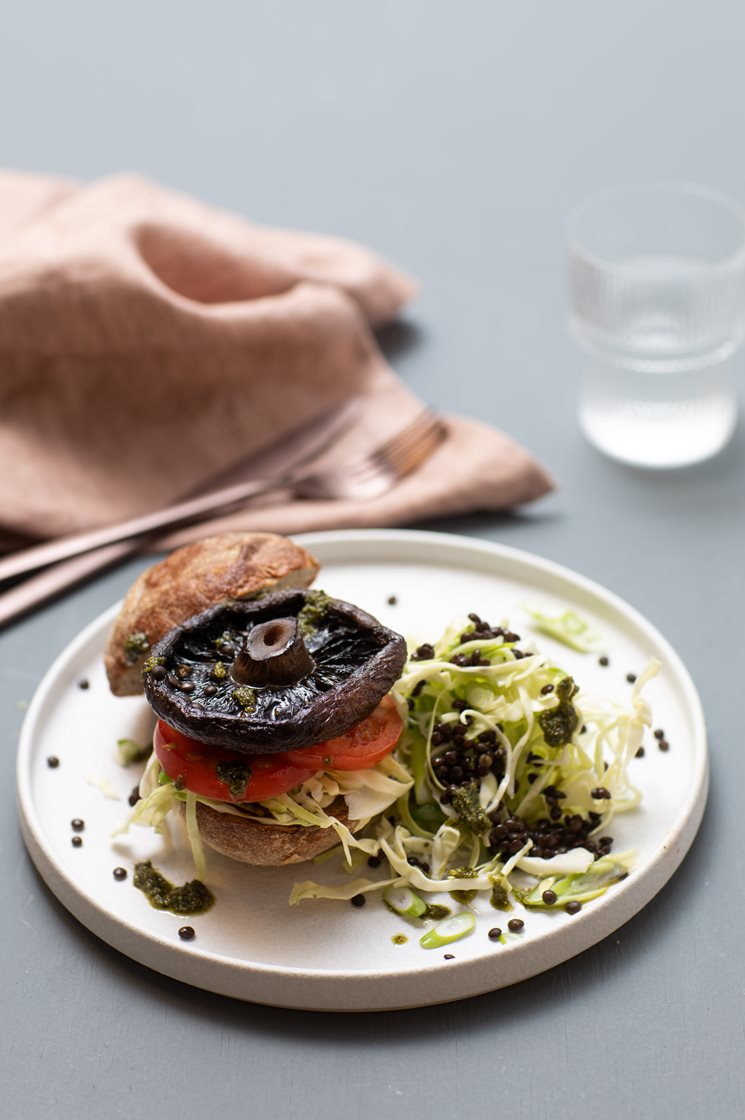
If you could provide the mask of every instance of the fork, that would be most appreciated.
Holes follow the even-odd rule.
[[[343,465],[315,471],[295,470],[280,476],[238,484],[158,511],[89,533],[78,534],[27,549],[0,562],[0,580],[22,574],[44,565],[53,566],[0,594],[0,627],[48,599],[88,577],[138,553],[146,542],[164,530],[188,524],[206,513],[224,512],[252,498],[279,490],[289,490],[298,497],[309,499],[346,499],[367,500],[381,495],[414,471],[434,452],[448,432],[443,419],[426,408],[406,426],[377,447]]]

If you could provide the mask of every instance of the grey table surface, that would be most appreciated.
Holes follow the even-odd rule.
[[[370,244],[420,277],[422,295],[382,343],[402,377],[437,407],[488,418],[536,452],[560,483],[554,496],[509,516],[465,516],[430,526],[507,543],[562,562],[610,587],[647,615],[677,647],[698,684],[707,715],[713,766],[712,793],[700,835],[680,871],[651,904],[609,939],[560,967],[511,989],[428,1010],[354,1016],[294,1012],[232,1002],[160,977],[112,951],[69,916],[39,880],[21,844],[14,806],[14,752],[25,702],[51,660],[89,620],[121,595],[146,560],[112,572],[1,635],[3,925],[1,1054],[4,1115],[31,1120],[50,1117],[196,1116],[225,1107],[242,1114],[289,1117],[509,1116],[730,1117],[743,1114],[742,790],[745,786],[742,740],[743,522],[745,511],[745,435],[740,427],[727,451],[706,465],[676,473],[643,473],[606,462],[581,439],[574,417],[576,358],[564,335],[562,229],[568,208],[592,189],[639,176],[702,180],[745,200],[745,13],[740,3],[631,0],[621,6],[574,0],[560,5],[493,2],[249,3],[99,5],[88,0],[64,6],[30,2],[5,17],[0,44],[0,158],[5,165],[88,177],[134,169],[261,221],[343,234]]]

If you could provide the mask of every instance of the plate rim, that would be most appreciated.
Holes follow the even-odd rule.
[[[566,581],[620,613],[664,650],[669,665],[684,687],[693,718],[691,737],[693,745],[690,791],[667,831],[660,851],[614,891],[586,910],[574,928],[573,947],[567,951],[563,927],[545,931],[533,942],[527,941],[509,955],[511,967],[505,971],[506,955],[452,961],[446,969],[382,969],[377,972],[288,967],[234,958],[180,944],[142,930],[133,922],[99,906],[62,866],[47,842],[32,798],[30,760],[36,727],[61,672],[112,622],[122,603],[115,603],[90,621],[56,656],[38,684],[21,727],[16,766],[17,804],[23,838],[32,860],[47,885],[67,909],[92,932],[114,948],[147,967],[198,988],[245,1000],[280,1007],[334,1011],[391,1010],[434,1005],[496,990],[541,973],[568,960],[610,935],[651,901],[680,866],[698,830],[705,809],[708,790],[709,760],[703,707],[693,679],[679,654],[656,626],[627,601],[580,572],[525,550],[480,538],[448,533],[401,529],[339,529],[292,535],[296,542],[306,548],[353,550],[367,543],[417,548],[423,545],[495,558]],[[443,980],[435,997],[421,996],[414,1001],[375,999],[374,986],[402,984],[410,977],[428,981],[437,976]],[[315,990],[320,983],[337,993],[338,999],[324,1000],[298,995],[305,983]],[[274,982],[290,982],[296,993],[285,1000],[270,985]],[[236,973],[250,981],[236,991]],[[348,556],[327,557],[328,562],[344,563]],[[351,999],[350,985],[363,996]],[[428,563],[426,555],[415,562]],[[508,980],[498,974],[509,971]]]

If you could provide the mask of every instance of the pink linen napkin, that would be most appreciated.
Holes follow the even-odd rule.
[[[165,505],[231,470],[278,438],[354,394],[365,397],[363,420],[333,451],[337,462],[386,438],[422,406],[383,359],[371,329],[389,322],[416,291],[412,280],[360,246],[333,238],[260,227],[134,176],[113,177],[88,185],[39,176],[0,172],[0,544],[7,548],[27,539],[65,534]],[[292,533],[313,528],[399,524],[456,512],[500,509],[535,499],[551,488],[551,480],[529,454],[500,432],[470,419],[450,418],[448,438],[426,464],[383,497],[367,502],[291,501],[288,495],[171,537],[183,541],[215,527],[260,528]]]

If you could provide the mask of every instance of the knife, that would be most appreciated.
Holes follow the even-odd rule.
[[[145,549],[155,538],[155,532],[93,548],[56,563],[46,560],[41,562],[53,564],[47,569],[0,593],[0,629],[37,606],[92,575],[105,570]],[[244,470],[262,478],[259,482],[241,484],[211,492],[203,497],[209,499],[231,491],[234,505],[240,500],[235,495],[238,489],[244,494],[267,490],[267,481],[310,463],[328,449],[359,412],[361,405],[359,397],[332,409],[310,423],[298,427],[267,450],[259,453],[246,461]],[[2,579],[30,570],[21,563],[13,569],[10,562],[30,555],[33,559],[54,545],[75,541],[76,537],[67,537],[12,554],[0,563],[4,570]],[[203,507],[208,513],[225,507],[221,505],[208,504]]]

